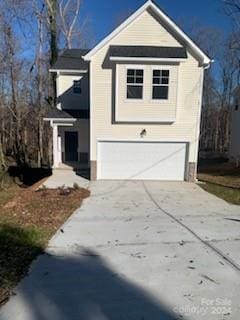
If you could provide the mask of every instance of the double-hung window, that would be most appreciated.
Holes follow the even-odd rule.
[[[169,70],[153,70],[152,83],[152,99],[155,100],[167,100],[169,95]]]
[[[143,92],[144,74],[144,70],[140,69],[128,69],[127,72],[127,99],[143,99]]]

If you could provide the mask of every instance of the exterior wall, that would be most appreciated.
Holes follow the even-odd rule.
[[[112,85],[113,73],[112,68],[104,68],[104,63],[109,45],[109,43],[95,54],[91,62],[91,125],[91,145],[90,158],[96,167],[95,161],[97,161],[97,139],[108,139],[141,139],[140,134],[143,129],[147,130],[146,140],[187,141],[190,143],[189,154],[189,162],[197,164],[199,128],[202,91],[203,75],[203,68],[199,67],[198,61],[188,51],[188,58],[186,62],[180,63],[178,73],[178,90],[176,120],[173,124],[118,124],[112,123],[113,95]],[[145,12],[133,22],[124,30],[111,41],[110,45],[145,45],[168,46],[180,46],[176,39],[167,32],[149,12]],[[146,110],[146,118],[150,117]],[[135,114],[133,109],[129,114]],[[123,85],[125,86],[125,80]]]
[[[88,73],[82,73],[84,74],[74,75],[67,75],[62,74],[58,75],[57,84],[57,90],[58,102],[60,105],[62,110],[63,109],[77,109],[84,110],[89,109],[89,77]],[[76,80],[81,80],[82,90],[81,94],[79,94],[73,93],[73,81],[75,81]]]
[[[230,159],[236,161],[240,162],[240,95],[239,93],[239,97],[236,98],[236,105],[238,106],[238,110],[235,110],[235,105],[232,111],[231,122],[231,132],[230,149],[229,153]]]
[[[115,121],[136,121],[167,122],[171,122],[176,119],[177,99],[178,71],[180,65],[164,65],[158,64],[154,65],[148,64],[141,65],[137,64],[117,64],[116,69],[116,97],[115,101],[116,105]],[[170,70],[169,81],[169,95],[168,100],[152,100],[152,75],[153,69]],[[141,100],[137,100],[127,99],[127,70],[132,68],[139,68],[144,70],[143,99]]]
[[[180,46],[179,42],[168,32],[166,30],[159,22],[157,18],[149,11],[144,12],[130,25],[113,39],[111,42],[112,45],[119,45],[123,44],[130,45],[147,45],[152,46],[150,45],[173,46]]]
[[[84,119],[82,119],[75,122],[73,126],[59,126],[58,129],[58,135],[61,139],[61,144],[62,162],[64,162],[65,146],[65,132],[68,131],[77,131],[78,133],[78,153],[79,161],[81,161],[84,159],[88,158],[89,152],[89,121]]]

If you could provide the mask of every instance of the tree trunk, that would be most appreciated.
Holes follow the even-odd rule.
[[[0,171],[2,170],[6,170],[6,166],[5,159],[2,146],[2,135],[0,135]]]
[[[58,56],[57,35],[57,0],[46,0],[47,2],[48,8],[48,12],[50,28],[50,66],[53,66],[54,64],[57,60]],[[54,106],[56,102],[56,77],[55,73],[51,73],[52,90],[53,98],[52,96],[53,106]]]

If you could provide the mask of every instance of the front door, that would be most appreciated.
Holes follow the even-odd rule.
[[[78,132],[65,131],[65,161],[67,162],[78,161]]]

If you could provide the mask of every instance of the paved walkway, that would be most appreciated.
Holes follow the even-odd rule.
[[[78,174],[73,170],[65,169],[67,170],[61,169],[55,169],[57,170],[53,170],[53,174],[45,181],[43,185],[50,189],[55,189],[63,186],[68,187],[73,187],[74,183],[81,187],[86,188],[89,186],[89,180]]]
[[[33,265],[30,273],[17,288],[15,294],[0,312],[0,320],[151,320],[198,319],[239,320],[240,308],[240,257],[239,253],[240,241],[240,209],[212,196],[193,184],[183,183],[145,182],[105,182],[92,182],[90,186],[92,194],[62,228],[64,232],[58,232],[51,241],[46,255],[41,256]]]

